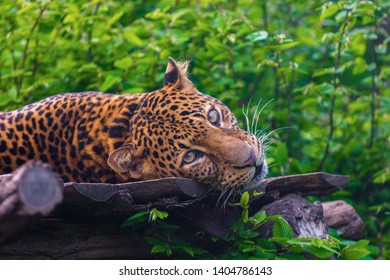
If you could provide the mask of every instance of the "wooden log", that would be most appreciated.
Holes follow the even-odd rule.
[[[237,207],[226,207],[228,208],[215,207],[215,201],[202,200],[192,204],[186,207],[176,207],[172,206],[168,209],[175,211],[176,214],[184,218],[192,223],[207,234],[221,238],[222,238],[226,235],[233,224],[241,215],[241,210]]]
[[[298,194],[302,196],[314,195],[319,196],[325,196],[340,190],[349,184],[349,176],[338,175],[321,172],[314,173],[311,173],[276,177],[263,180],[255,190],[258,192],[263,192],[265,195],[254,199],[259,199],[263,201],[270,202],[280,198],[288,194]]]
[[[298,195],[293,194],[289,194],[281,198],[266,205],[260,204],[258,200],[254,201],[250,204],[250,214],[252,215],[259,211],[265,210],[268,215],[280,215],[285,218],[292,228],[295,237],[317,237],[324,238],[327,233],[327,226],[325,222],[322,206],[320,202],[310,203]],[[217,208],[211,203],[203,200],[188,207],[176,209],[176,213],[192,222],[198,227],[210,235],[222,238],[226,235],[235,221],[241,217],[241,211],[239,207]],[[272,234],[272,228],[273,222],[270,222],[260,229],[263,237],[270,237]]]
[[[77,223],[59,219],[49,219],[45,218],[31,227],[28,233],[21,234],[15,239],[0,246],[0,259],[107,259],[144,258],[150,255],[150,246],[144,241],[142,236],[126,231],[121,231],[117,223],[115,227],[111,225],[96,223]]]
[[[290,225],[293,231],[295,237],[314,237],[325,238],[327,233],[327,228],[323,214],[322,206],[320,202],[310,203],[298,195],[290,194],[263,207],[260,209],[266,211],[267,216],[274,215],[281,215]],[[272,237],[272,230],[273,222],[267,222],[261,230],[261,235],[264,237]]]
[[[209,191],[207,187],[193,180],[184,178],[165,178],[160,179],[119,184],[66,183],[64,190],[64,203],[61,207],[61,212],[65,213],[76,209],[85,216],[92,215],[117,215],[123,213],[135,212],[156,207],[162,208],[177,207],[185,207],[207,196],[209,199],[214,200],[214,207],[219,195]],[[280,198],[289,193],[297,193],[303,195],[325,195],[338,190],[345,186],[348,182],[348,176],[335,175],[320,172],[316,173],[287,176],[266,179],[260,184],[256,190],[264,192],[264,195],[253,199],[258,200],[260,205],[268,203]]]
[[[138,232],[127,229],[120,229],[120,222],[126,218],[122,216],[109,220],[100,218],[96,220],[78,222],[72,219],[45,218],[35,225],[30,231],[20,235],[17,239],[0,247],[0,259],[140,259],[150,259],[156,256],[150,253],[151,247],[144,239],[142,231]],[[183,240],[195,247],[206,249],[214,256],[228,249],[220,246],[226,243],[214,243],[207,235],[203,238],[195,233],[202,229],[213,236],[224,237],[231,226],[242,214],[238,208],[215,209],[212,205],[208,205],[203,200],[185,208],[171,211],[170,216],[175,222],[180,224],[180,231],[175,234],[175,238]],[[295,236],[303,236],[322,237],[326,232],[326,228],[320,228],[325,224],[321,218],[321,205],[309,203],[296,195],[289,195],[262,208],[270,215],[281,214],[291,225]],[[272,232],[272,224],[267,224],[261,228],[262,235],[268,237]],[[174,257],[189,258],[189,254],[176,254]],[[302,213],[298,211],[301,206]],[[174,214],[179,214],[182,219]],[[310,221],[306,225],[304,221]]]
[[[177,206],[184,207],[202,198],[208,192],[208,188],[201,184],[193,180],[184,178],[166,178],[162,179],[154,180],[117,184],[65,183],[64,190],[64,203],[61,204],[56,211],[57,215],[63,217],[72,217],[75,212],[79,213],[77,218],[83,218],[105,216],[115,216],[124,214],[128,215],[133,212],[136,212],[153,208],[166,208],[170,206]]]
[[[164,255],[159,255],[151,254],[151,245],[145,241],[143,231],[134,231],[128,228],[120,229],[120,220],[117,219],[108,221],[82,222],[76,222],[69,220],[45,217],[37,223],[32,226],[29,231],[21,234],[15,239],[0,246],[0,259],[93,259],[155,259],[158,255],[159,259],[164,258]],[[197,235],[198,230],[189,222],[184,221],[181,224],[180,231],[175,234],[174,238],[184,240],[193,247],[206,249],[217,254],[220,249],[210,238]],[[182,259],[191,259],[190,255],[183,250],[175,251],[175,257]]]
[[[49,166],[44,164],[29,162],[16,170],[12,176],[3,177],[0,183],[0,244],[8,238],[32,223],[36,222],[38,218],[48,214],[54,209],[56,205],[62,201],[62,186],[56,174],[50,170]]]
[[[191,221],[208,234],[220,237],[225,235],[235,220],[241,215],[238,208],[232,208],[220,209],[216,204],[220,194],[213,192],[209,192],[205,186],[189,179],[179,178],[167,178],[155,180],[112,185],[113,184],[99,184],[71,183],[65,184],[64,196],[65,203],[61,205],[57,211],[58,217],[74,217],[74,213],[78,213],[76,218],[95,219],[99,217],[123,215],[156,207],[175,212],[181,216]],[[262,186],[264,190],[264,196],[252,198],[251,208],[252,212],[260,211],[262,206],[275,200],[279,200],[285,195],[295,191],[305,194],[314,194],[316,189],[321,189],[320,193],[329,193],[342,188],[348,181],[348,176],[344,176],[322,173],[312,173],[266,179]],[[280,200],[287,203],[292,203],[291,200]]]
[[[137,211],[148,209],[152,207],[186,206],[194,200],[202,199],[205,195],[216,197],[213,193],[209,192],[209,188],[193,180],[184,178],[166,178],[160,179],[119,184],[114,184],[66,183],[64,190],[64,203],[71,207],[79,205],[83,205],[87,208],[92,205],[106,206],[104,213],[108,211],[120,212]],[[268,203],[280,198],[289,193],[296,193],[303,196],[310,195],[327,195],[342,188],[348,183],[349,177],[319,172],[315,173],[286,176],[265,179],[255,190],[264,192],[264,196],[255,198],[260,200],[260,203]],[[0,181],[10,177],[10,175],[0,175]],[[105,204],[111,204],[110,208]]]
[[[327,202],[322,203],[325,219],[328,227],[334,228],[340,232],[340,236],[344,239],[353,240],[361,240],[364,236],[364,224],[362,220],[353,207],[344,201],[339,200],[335,201]]]
[[[155,201],[161,198],[172,197],[176,196],[184,199],[202,197],[207,191],[207,187],[193,180],[185,178],[166,178],[142,181],[118,184],[109,184],[103,183],[99,184],[93,183],[66,183],[65,186],[66,192],[70,192],[75,191],[86,196],[95,201],[105,201],[115,195],[118,191],[125,190],[129,190],[134,201],[138,203],[149,202]]]
[[[0,258],[11,258],[90,259],[151,258],[149,244],[145,243],[142,236],[136,233],[123,232],[119,227],[120,223],[135,212],[153,208],[166,209],[172,215],[178,215],[177,220],[189,233],[201,230],[213,236],[223,237],[236,220],[241,216],[241,210],[237,207],[220,208],[216,204],[220,194],[190,179],[178,178],[167,178],[155,180],[112,185],[108,184],[66,183],[64,189],[64,201],[52,214],[51,218],[42,220],[28,232],[22,234],[16,239],[0,247]],[[320,202],[311,204],[295,193],[303,195],[325,195],[340,189],[348,183],[348,177],[323,173],[313,173],[265,179],[258,187],[256,191],[264,191],[263,197],[252,197],[250,213],[266,209],[267,215],[280,214],[291,224],[295,236],[322,237],[326,234],[326,226]],[[8,235],[18,232],[23,226],[28,225],[51,210],[37,213],[33,211],[23,215],[17,214],[12,210],[1,219],[0,214],[0,236],[8,237],[2,232],[5,224],[13,221],[7,231]],[[0,175],[0,184],[6,184],[18,177],[8,175]],[[200,247],[217,250],[208,240],[202,241]],[[266,237],[272,232],[272,225],[268,224],[263,230]],[[18,193],[23,187],[14,186],[12,194]],[[194,241],[190,234],[186,234],[183,239]],[[61,182],[56,179],[48,184],[53,185]],[[48,186],[41,181],[41,190]],[[16,215],[18,219],[8,219]],[[0,211],[3,205],[0,200]],[[35,242],[27,242],[33,238]],[[47,177],[43,182],[48,182]]]

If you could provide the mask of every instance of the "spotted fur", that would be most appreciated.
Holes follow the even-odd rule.
[[[244,186],[262,178],[267,171],[262,144],[258,138],[240,129],[234,116],[226,106],[216,99],[198,92],[186,75],[188,65],[178,63],[170,58],[165,75],[165,83],[163,88],[149,93],[134,95],[114,95],[94,92],[72,93],[57,95],[29,105],[15,111],[0,113],[0,173],[8,173],[29,160],[37,160],[50,163],[65,181],[92,182],[109,182],[113,183],[166,177],[187,177],[221,188]],[[220,123],[211,123],[208,115],[211,110],[215,110],[220,116]],[[186,163],[184,156],[196,155],[195,160]]]

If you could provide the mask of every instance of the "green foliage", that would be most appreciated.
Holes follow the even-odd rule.
[[[390,40],[388,22],[390,3],[384,0],[366,1],[317,1],[288,0],[263,1],[246,0],[238,1],[122,1],[79,0],[55,1],[46,0],[30,1],[2,1],[0,23],[0,110],[12,110],[56,93],[92,90],[120,93],[135,93],[149,91],[161,87],[168,55],[178,59],[191,59],[190,77],[199,90],[219,98],[230,107],[244,128],[245,119],[241,111],[243,106],[249,107],[250,122],[255,124],[252,130],[260,135],[267,135],[270,176],[319,171],[351,175],[350,187],[335,195],[331,199],[344,199],[353,204],[365,222],[371,250],[376,258],[389,258],[390,242],[389,211],[385,209],[390,198],[390,128],[389,46]],[[272,100],[263,110],[257,126],[253,116],[258,103],[262,106]],[[371,207],[382,208],[379,212]]]
[[[241,196],[240,202],[232,206],[242,208],[242,216],[234,224],[227,235],[223,238],[211,237],[214,243],[218,243],[220,248],[227,248],[218,254],[200,248],[196,248],[187,242],[177,238],[180,228],[169,223],[160,221],[168,218],[168,213],[154,209],[137,213],[133,215],[124,222],[122,227],[130,227],[134,230],[142,230],[145,239],[152,247],[151,254],[163,254],[169,257],[174,257],[182,251],[186,252],[192,257],[202,257],[226,259],[301,259],[310,258],[327,259],[333,257],[340,259],[362,259],[370,255],[371,251],[368,249],[369,241],[363,240],[356,242],[344,240],[340,240],[333,236],[329,235],[322,239],[318,238],[298,238],[294,237],[293,231],[286,220],[279,215],[267,216],[265,211],[260,211],[249,217],[248,212],[250,201],[250,197],[248,192],[244,192]],[[272,228],[272,238],[264,238],[260,237],[260,233],[266,223],[273,223]]]
[[[154,208],[153,209],[136,213],[130,217],[122,224],[122,228],[130,227],[134,230],[143,230],[143,233],[145,241],[152,245],[151,253],[156,254],[160,253],[164,254],[168,257],[183,250],[192,257],[196,255],[203,255],[207,253],[207,250],[205,250],[191,246],[188,242],[181,240],[175,237],[175,233],[179,230],[180,227],[161,221],[168,218],[168,213]]]
[[[278,215],[272,216],[266,216],[265,211],[261,211],[248,218],[249,201],[249,195],[246,191],[241,197],[240,204],[234,205],[242,208],[242,217],[235,223],[227,236],[223,241],[228,243],[229,251],[224,254],[221,258],[232,259],[301,259],[310,256],[309,258],[327,259],[333,256],[340,259],[361,259],[371,254],[367,247],[370,241],[362,240],[356,242],[340,240],[333,236],[329,235],[322,239],[318,238],[297,238],[293,236],[293,232],[287,221]],[[273,222],[271,238],[259,238],[259,230],[268,222]]]

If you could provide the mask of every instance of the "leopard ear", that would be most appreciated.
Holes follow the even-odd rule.
[[[134,159],[133,152],[133,146],[131,145],[122,145],[122,146],[112,152],[109,156],[107,162],[111,169],[112,168],[115,172],[120,173],[128,173],[134,165],[133,163]]]
[[[189,64],[189,62],[187,61],[181,62],[177,62],[169,56],[167,68],[165,72],[164,79],[164,86],[171,86],[173,85],[179,88],[184,88],[193,87],[193,85],[191,81],[187,78],[187,72]]]

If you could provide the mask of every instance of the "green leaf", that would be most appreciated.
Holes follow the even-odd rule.
[[[294,245],[307,246],[311,246],[311,242],[306,240],[307,241],[302,240],[299,238],[293,238],[295,239],[291,239],[286,242],[286,243]]]
[[[250,41],[253,42],[257,42],[266,41],[268,37],[268,32],[266,31],[257,31],[259,32],[255,32],[248,35],[247,36],[246,38]]]
[[[355,64],[352,71],[353,74],[356,75],[363,73],[367,70],[367,65],[365,59],[361,57],[357,57],[356,59],[355,57]]]
[[[63,20],[64,25],[65,24],[70,23],[77,21],[77,15],[75,14],[67,14]]]
[[[373,182],[377,184],[384,184],[386,182],[390,181],[390,168],[386,168],[374,174],[374,180]]]
[[[256,213],[256,214],[251,217],[251,219],[250,219],[253,224],[258,224],[264,221],[266,217],[266,212],[263,210],[264,211],[260,211]]]
[[[341,10],[343,11],[338,12],[335,17],[336,22],[343,23],[344,23],[347,13],[347,11],[345,10]]]
[[[250,197],[248,192],[247,191],[245,192],[241,195],[240,202],[240,204],[241,208],[245,209],[248,208],[249,200]]]
[[[255,190],[253,190],[252,196],[255,197],[259,197],[264,195],[265,193],[262,191],[259,192]]]
[[[314,238],[311,242],[313,246],[314,246],[318,248],[319,248],[323,245],[323,241],[319,238]]]
[[[124,222],[121,224],[121,228],[127,227],[135,224],[147,221],[147,219],[148,211],[142,211],[135,214],[130,217]]]
[[[145,240],[150,244],[155,246],[158,245],[162,245],[165,244],[161,241],[155,238],[151,237],[144,237]]]
[[[17,15],[22,17],[30,13],[39,8],[38,3],[31,2],[27,2],[23,4],[23,7],[17,10]]]
[[[158,210],[154,208],[150,211],[149,220],[155,221],[158,218],[162,220],[167,218],[168,217],[168,213],[164,211],[162,211]]]
[[[273,226],[273,236],[276,237],[280,237],[293,238],[293,233],[291,228],[286,220],[280,217],[275,221],[275,222]]]
[[[192,247],[187,244],[182,244],[184,245],[174,246],[176,247],[174,248],[181,249],[193,257],[196,255],[202,255],[208,253],[208,251],[206,250]]]
[[[172,254],[171,250],[163,245],[155,245],[154,247],[153,245],[151,252],[152,254],[161,253],[166,253],[168,256]]]
[[[278,143],[278,144],[274,151],[276,160],[279,166],[284,166],[288,161],[288,156],[287,145],[283,143]]]
[[[112,75],[108,75],[103,83],[100,87],[100,91],[102,92],[106,92],[109,89],[113,87],[118,85],[121,82],[121,78],[117,76]]]
[[[296,174],[304,173],[301,165],[300,161],[294,158],[294,159],[291,160],[289,166],[290,167],[289,170],[291,173]]]
[[[80,72],[96,72],[98,70],[98,66],[94,63],[85,63],[87,64],[83,64],[78,70]]]
[[[123,36],[128,43],[132,45],[138,46],[142,46],[143,45],[143,41],[135,34],[133,30],[128,30],[123,33]]]
[[[371,254],[371,253],[366,247],[368,246],[369,242],[370,241],[365,240],[361,240],[353,244],[351,244],[342,249],[341,254],[342,258],[350,260],[354,260],[361,259]]]
[[[193,248],[183,246],[179,247],[193,257],[195,254],[195,252],[191,249]]]
[[[306,247],[305,250],[305,251],[310,253],[319,258],[323,259],[330,258],[333,254],[334,256],[334,252],[330,251],[325,248],[310,247]]]
[[[321,17],[320,19],[323,20],[332,16],[339,11],[340,7],[336,4],[332,3],[327,3],[322,6],[322,10]]]
[[[243,233],[240,236],[241,238],[246,239],[252,239],[257,237],[257,235],[258,237],[260,233],[256,231],[247,231]]]
[[[125,70],[129,69],[132,65],[133,63],[133,59],[130,57],[126,57],[115,61],[114,64],[114,66],[120,69]]]
[[[300,44],[300,42],[296,41],[295,42],[291,42],[283,43],[276,45],[266,45],[265,47],[269,49],[280,51],[283,51],[294,47]]]
[[[322,93],[326,95],[332,94],[334,91],[334,86],[328,83],[323,83],[316,88]]]
[[[334,72],[334,68],[321,68],[323,69],[319,69],[314,72],[312,76],[315,77],[319,77],[324,75],[333,74]]]
[[[375,70],[376,68],[376,64],[374,63],[370,63],[367,67],[367,71],[371,72]]]
[[[168,16],[165,12],[161,11],[161,9],[157,8],[159,9],[156,9],[150,12],[145,15],[145,18],[149,18],[154,20],[158,20],[167,18]]]
[[[0,97],[0,106],[5,106],[13,100],[9,95],[5,95],[1,94]]]
[[[123,16],[124,12],[121,11],[115,14],[116,15],[111,16],[107,23],[107,26],[110,27],[115,23]]]
[[[280,237],[274,236],[268,239],[269,241],[278,243],[282,245],[283,245],[290,242],[290,238],[286,237]]]

